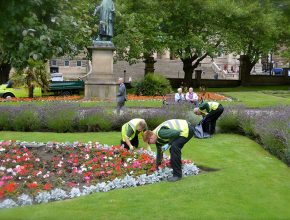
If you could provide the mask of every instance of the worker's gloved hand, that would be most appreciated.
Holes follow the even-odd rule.
[[[130,150],[134,151],[132,150],[134,150],[134,146],[129,146]]]
[[[169,144],[166,144],[161,147],[162,151],[166,151],[170,146]]]
[[[148,146],[147,149],[147,151],[152,151],[150,146]]]

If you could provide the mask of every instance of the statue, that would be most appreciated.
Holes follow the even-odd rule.
[[[98,12],[100,13],[99,28],[99,35],[95,42],[98,41],[112,41],[113,33],[113,27],[115,11],[115,7],[113,1],[111,0],[102,0],[102,3],[98,6],[96,7],[93,15],[95,16]]]

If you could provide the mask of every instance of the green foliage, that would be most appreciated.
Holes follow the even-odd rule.
[[[116,14],[115,35],[113,39],[114,43],[117,48],[117,59],[125,60],[132,63],[136,62],[136,60],[146,58],[151,55],[155,52],[161,52],[165,48],[163,32],[161,31],[160,26],[162,22],[162,14],[165,12],[159,10],[159,1],[147,0],[140,0],[136,1],[128,0],[117,0],[116,3],[116,8],[117,12]]]
[[[163,75],[150,73],[145,76],[144,79],[137,82],[132,86],[135,87],[135,94],[138,95],[145,95],[152,96],[161,95],[165,95],[171,92],[172,89],[169,81]]]
[[[25,85],[28,89],[28,97],[33,98],[33,91],[32,93],[33,88],[37,86],[41,87],[44,91],[48,89],[48,73],[46,69],[46,65],[47,64],[42,61],[32,60],[34,59],[29,58],[28,63],[28,67],[24,69],[19,69],[15,72],[11,78],[15,86],[21,86]]]
[[[24,110],[26,111],[19,112],[16,116],[13,121],[13,129],[17,131],[37,131],[41,126],[41,122],[40,120],[37,112],[30,110]]]
[[[247,74],[249,74],[253,66],[257,63],[261,56],[270,52],[274,52],[278,49],[279,41],[281,42],[285,26],[283,22],[284,18],[279,10],[269,1],[237,1],[225,0],[220,6],[220,15],[224,23],[220,27],[223,31],[223,36],[224,50],[227,52],[233,52],[239,54],[244,54],[247,58],[247,64],[244,68],[247,69]]]
[[[248,116],[244,114],[240,114],[242,115],[239,115],[239,127],[241,128],[245,135],[255,138],[257,135],[255,131],[255,125],[257,122],[256,118],[252,116]]]
[[[54,56],[73,55],[77,54],[83,49],[85,45],[89,45],[91,34],[93,33],[91,24],[92,20],[89,9],[90,1],[85,1],[77,0],[73,1],[59,0],[50,0],[24,1],[10,0],[12,1],[0,2],[0,5],[3,10],[0,11],[0,25],[0,63],[7,63],[21,71],[27,67],[31,69],[35,67],[30,64],[31,60],[38,61],[45,63]]]
[[[261,122],[255,125],[255,132],[259,134],[259,137],[261,142],[266,149],[274,155],[281,159],[285,162],[290,166],[289,154],[290,140],[290,131],[289,124],[290,116],[288,115],[285,117],[286,110],[283,115],[282,111],[280,117],[274,118],[276,117],[268,117],[266,120],[270,121],[267,123],[265,123],[264,119],[260,117],[259,121]]]
[[[0,130],[11,130],[12,128],[11,121],[10,123],[11,118],[9,117],[9,113],[3,111],[2,113],[1,111],[0,118]]]
[[[166,116],[167,115],[158,115],[160,116],[151,117],[147,117],[145,118],[148,128],[152,129],[152,130],[154,129],[162,123],[167,120],[168,120]]]
[[[229,111],[228,112],[224,112],[221,117],[217,122],[217,125],[222,133],[240,133],[241,131],[240,127],[239,126],[239,118],[237,112]]]
[[[104,114],[104,112],[95,112],[94,114],[88,115],[81,119],[80,120],[79,122],[81,127],[85,127],[85,131],[90,131],[88,132],[94,131],[92,132],[101,131],[111,131],[113,123],[112,122],[112,115],[108,114]]]
[[[76,129],[73,128],[76,126],[76,121],[75,121],[77,113],[75,110],[70,110],[66,109],[65,111],[53,112],[48,113],[47,122],[46,120],[47,126],[47,128],[52,131],[61,132],[72,132]]]

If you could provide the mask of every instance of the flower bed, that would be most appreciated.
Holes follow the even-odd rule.
[[[172,171],[170,167],[168,158],[165,158],[159,170],[156,172],[155,159],[155,153],[142,150],[131,152],[118,146],[111,147],[97,143],[89,143],[85,144],[79,143],[70,144],[50,143],[45,144],[12,142],[12,141],[0,142],[0,208],[6,208],[25,205],[30,205],[34,203],[42,203],[76,197],[89,194],[95,192],[105,192],[113,189],[131,187],[158,182],[164,180],[170,176]],[[188,160],[183,162],[183,175],[189,175],[198,174],[199,169]]]
[[[97,101],[101,101],[97,99],[85,100],[84,100],[82,96],[75,95],[73,96],[48,96],[44,97],[28,98],[16,98],[6,99],[0,98],[0,102],[25,102],[44,101],[42,102],[49,101],[55,101],[82,102]],[[143,101],[152,100],[157,101],[161,101],[165,98],[162,96],[139,96],[132,94],[128,94],[128,100],[133,101]],[[222,95],[215,93],[211,92],[208,92],[204,93],[197,93],[200,100],[203,96],[203,99],[210,100],[217,100],[215,101],[222,100],[228,100],[228,98]]]
[[[80,96],[74,95],[76,96],[46,96],[42,97],[28,98],[16,98],[6,99],[0,98],[0,102],[25,102],[42,101],[79,101],[83,98]]]

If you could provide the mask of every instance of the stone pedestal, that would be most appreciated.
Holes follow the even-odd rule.
[[[117,78],[113,72],[113,53],[115,49],[112,43],[110,44],[94,44],[94,46],[88,47],[92,54],[92,74],[88,75],[87,79],[85,83],[85,98],[87,99],[96,98],[100,100],[107,100],[114,101],[116,100],[117,86]]]

